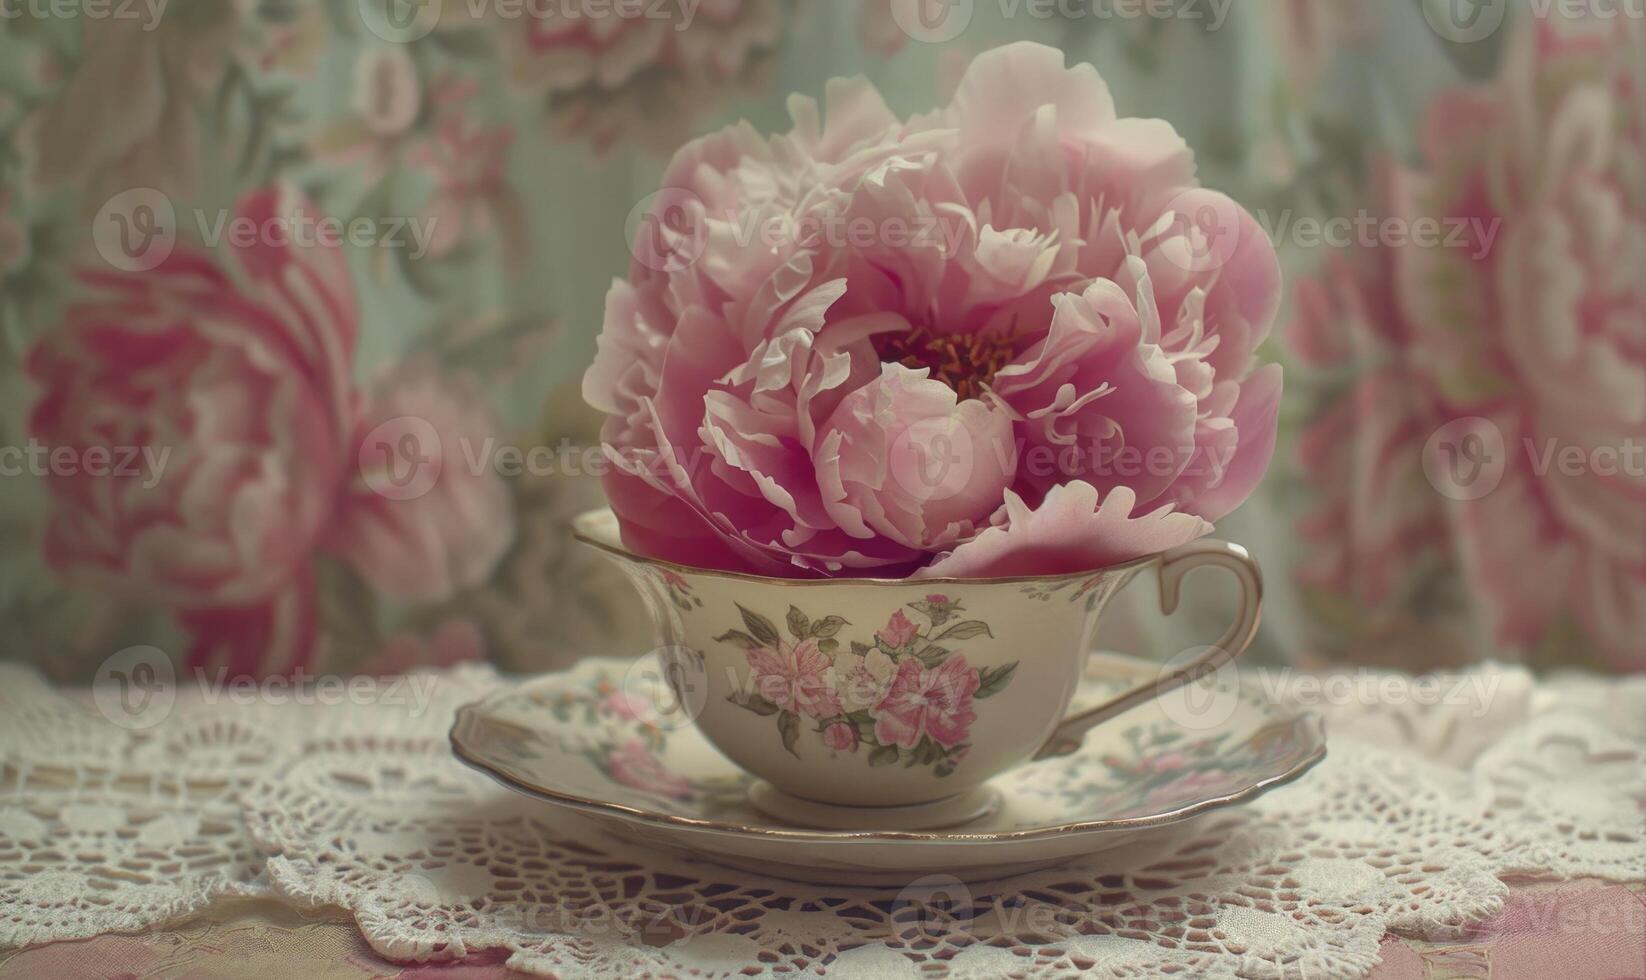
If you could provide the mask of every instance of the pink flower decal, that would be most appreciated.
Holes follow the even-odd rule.
[[[859,743],[859,737],[857,728],[853,723],[843,721],[832,723],[825,727],[822,734],[825,745],[831,749],[838,751],[855,751]]]
[[[746,659],[753,672],[753,688],[763,698],[783,711],[814,718],[824,718],[841,713],[842,707],[839,695],[834,688],[832,660],[818,648],[816,641],[806,640],[795,644],[779,643],[776,647],[751,650],[746,653]]]
[[[902,660],[887,696],[873,709],[876,739],[911,750],[926,736],[943,747],[953,747],[965,741],[976,716],[973,706],[973,696],[980,686],[979,673],[967,664],[963,655],[947,658],[939,667],[929,669],[913,658]]]
[[[622,784],[642,791],[676,799],[687,797],[691,792],[691,785],[687,779],[669,770],[641,738],[633,738],[608,753],[605,763],[613,779]]]
[[[900,649],[910,643],[918,635],[918,627],[899,609],[893,613],[886,626],[877,632],[877,638],[890,649]]]
[[[986,622],[962,618],[965,604],[943,594],[907,605],[929,622],[922,626],[898,608],[869,643],[851,640],[848,648],[837,635],[849,623],[836,614],[814,620],[798,607],[790,607],[784,621],[796,642],[780,639],[774,621],[740,605],[743,626],[716,637],[716,641],[741,646],[752,669],[754,694],[741,705],[760,716],[776,716],[776,728],[786,751],[803,760],[801,716],[819,721],[811,730],[831,752],[856,752],[861,744],[869,767],[897,764],[928,766],[936,777],[950,776],[965,757],[976,716],[975,702],[993,697],[1009,687],[1018,665],[1014,662],[975,669],[953,645],[994,635]]]
[[[793,132],[767,140],[741,125],[684,146],[667,172],[628,276],[611,287],[596,359],[583,380],[586,400],[609,416],[601,437],[615,466],[605,483],[629,547],[655,557],[786,576],[906,576],[941,563],[949,575],[1058,574],[1140,558],[1202,535],[1253,491],[1273,453],[1281,369],[1254,361],[1279,305],[1279,261],[1258,222],[1228,198],[1198,186],[1191,151],[1165,122],[1118,117],[1107,87],[1090,65],[1065,66],[1061,51],[1025,42],[991,50],[973,61],[947,108],[900,121],[864,79],[831,82],[826,109],[797,98]],[[723,232],[753,222],[764,229],[815,229],[812,233],[740,236]],[[941,232],[912,238],[893,229],[929,227],[936,214]],[[838,235],[837,228],[887,229],[885,235]]]

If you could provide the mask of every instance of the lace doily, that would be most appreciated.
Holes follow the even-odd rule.
[[[1424,708],[1327,706],[1332,754],[1312,775],[1247,807],[1206,817],[1125,852],[983,886],[934,875],[900,890],[811,887],[662,856],[598,834],[581,821],[507,792],[452,761],[446,737],[454,708],[506,683],[482,667],[418,676],[428,700],[380,697],[382,703],[296,704],[181,691],[163,721],[149,728],[118,727],[89,695],[57,692],[28,670],[0,667],[0,947],[156,927],[186,918],[222,895],[273,894],[300,906],[347,909],[371,945],[390,959],[427,962],[504,948],[512,968],[547,975],[777,976],[826,970],[847,976],[1362,976],[1373,967],[1384,932],[1441,940],[1498,911],[1510,876],[1646,879],[1646,682],[1572,679],[1537,685],[1521,670],[1490,666],[1456,679],[1490,697]],[[1278,687],[1272,694],[1300,700],[1306,692]]]

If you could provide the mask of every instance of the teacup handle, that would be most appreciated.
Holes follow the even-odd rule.
[[[1118,696],[1101,705],[1064,718],[1035,756],[1036,760],[1071,754],[1078,749],[1087,731],[1221,668],[1246,650],[1254,638],[1260,621],[1263,586],[1260,567],[1241,546],[1218,540],[1202,540],[1164,552],[1157,567],[1162,612],[1170,616],[1178,606],[1181,582],[1189,572],[1204,565],[1225,569],[1237,578],[1242,592],[1237,618],[1225,633],[1205,654],[1149,683]]]

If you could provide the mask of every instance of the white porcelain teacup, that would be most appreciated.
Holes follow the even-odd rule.
[[[1248,646],[1258,626],[1262,589],[1259,567],[1239,545],[1205,540],[1124,565],[1066,575],[986,579],[784,579],[695,568],[636,555],[622,545],[615,516],[605,510],[584,514],[573,523],[576,537],[613,557],[638,588],[657,627],[663,669],[678,703],[708,740],[737,764],[766,782],[750,794],[757,805],[783,820],[838,829],[908,829],[958,823],[992,804],[982,787],[988,779],[1027,760],[1073,752],[1086,731],[1228,662]],[[1110,599],[1138,573],[1157,566],[1163,612],[1174,611],[1184,574],[1207,564],[1233,572],[1243,593],[1236,621],[1222,638],[1198,656],[1164,670],[1158,679],[1089,710],[1066,716],[1098,622]]]

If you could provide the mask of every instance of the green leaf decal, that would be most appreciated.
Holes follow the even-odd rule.
[[[806,639],[810,633],[811,625],[808,617],[798,607],[791,605],[787,612],[786,620],[790,633],[798,640]]]
[[[948,648],[933,644],[928,646],[918,654],[917,658],[927,667],[934,667],[941,663],[951,652]]]
[[[835,636],[849,622],[837,615],[831,615],[812,623],[810,630],[810,636],[821,638],[827,638]]]
[[[737,704],[762,716],[768,716],[778,713],[779,709],[776,705],[760,695],[750,695],[742,697],[735,693],[728,696],[727,700]]]
[[[760,649],[763,645],[753,637],[742,631],[732,630],[718,636],[714,637],[715,642],[736,644],[746,650]]]
[[[874,750],[868,757],[869,764],[873,767],[877,767],[895,764],[899,757],[899,751],[896,745],[885,745]]]
[[[797,714],[785,711],[779,716],[778,725],[784,748],[797,758],[801,757],[796,749],[799,733],[799,718]]]
[[[978,620],[968,620],[956,624],[937,635],[934,639],[962,640],[983,636],[992,638],[992,633],[986,623]]]
[[[737,604],[737,607],[750,634],[763,646],[775,646],[779,639],[779,633],[770,620]]]
[[[987,698],[999,693],[1010,683],[1018,666],[1017,661],[1003,667],[986,669],[980,672],[980,686],[973,696],[980,699]]]

